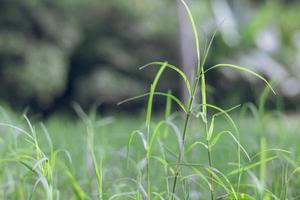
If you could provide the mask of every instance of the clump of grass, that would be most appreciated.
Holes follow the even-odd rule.
[[[182,176],[182,168],[187,167],[197,171],[196,176],[200,176],[207,184],[210,192],[210,200],[216,199],[215,188],[217,185],[223,187],[227,194],[224,196],[228,199],[253,199],[248,195],[240,192],[240,186],[243,173],[255,166],[260,165],[260,182],[265,183],[265,163],[271,160],[275,159],[275,157],[268,158],[265,152],[266,148],[266,142],[264,138],[261,139],[261,154],[259,162],[246,166],[242,166],[241,150],[244,154],[250,163],[251,158],[239,141],[239,131],[235,123],[228,113],[235,108],[224,110],[215,105],[207,103],[206,87],[206,74],[210,71],[218,68],[225,67],[245,72],[261,79],[275,95],[275,92],[268,81],[263,77],[255,72],[245,67],[232,64],[217,64],[209,68],[205,69],[206,60],[212,44],[216,31],[204,49],[202,57],[201,54],[199,39],[197,29],[191,12],[185,1],[181,0],[181,2],[187,12],[191,26],[193,31],[196,49],[197,64],[195,68],[193,80],[189,80],[183,71],[178,67],[167,62],[152,62],[140,68],[143,69],[149,66],[158,66],[159,69],[150,88],[150,92],[121,102],[122,103],[146,96],[148,97],[146,120],[146,134],[140,131],[134,132],[130,138],[129,147],[134,136],[137,132],[142,139],[146,153],[147,200],[154,196],[151,187],[151,183],[150,164],[152,159],[160,160],[161,163],[169,168],[173,177],[173,183],[171,188],[169,188],[169,183],[167,180],[168,189],[166,198],[171,199],[180,198],[177,194],[178,181],[182,182],[186,186],[185,180],[189,176]],[[153,100],[156,95],[166,96],[169,101],[174,101],[181,109],[185,114],[184,124],[181,132],[181,136],[178,140],[179,146],[176,157],[177,161],[173,167],[164,157],[152,156],[153,144],[158,139],[159,129],[162,124],[168,124],[168,121],[161,121],[151,130],[151,120],[153,104]],[[205,134],[205,141],[194,141],[188,150],[190,151],[195,145],[201,145],[207,150],[207,165],[202,171],[196,170],[194,166],[184,161],[186,142],[189,132],[190,121],[192,117],[200,118],[204,126],[204,132],[198,134]],[[236,169],[226,175],[214,167],[212,150],[224,134],[228,134],[237,145],[237,158]],[[170,93],[157,92],[156,88],[159,80],[166,69],[170,69],[174,71],[184,80],[189,95],[189,99],[187,105]],[[220,115],[224,116],[232,126],[234,132],[226,130],[221,131],[216,134],[215,127],[215,121]],[[227,176],[237,175],[237,183],[234,188]],[[195,102],[199,92],[201,96],[201,102]],[[208,110],[217,111],[213,115],[208,114]],[[177,128],[175,124],[171,124],[173,126]],[[205,171],[209,175],[205,176]]]
[[[23,166],[29,170],[29,172],[33,174],[35,178],[35,181],[31,190],[28,194],[28,199],[33,199],[35,192],[40,185],[42,186],[45,195],[39,197],[48,200],[53,200],[55,195],[57,191],[54,187],[53,172],[56,165],[56,157],[58,152],[53,150],[52,144],[49,135],[47,131],[43,125],[41,125],[48,140],[49,146],[51,150],[49,154],[45,153],[41,148],[39,144],[38,139],[35,128],[30,122],[25,114],[24,117],[29,128],[29,132],[19,127],[13,125],[9,123],[0,123],[0,126],[8,128],[17,133],[19,138],[22,135],[29,146],[21,151],[11,150],[15,153],[10,158],[1,160],[1,162],[8,163],[17,163]],[[21,193],[28,193],[22,190],[21,188],[19,191]],[[22,194],[21,196],[25,198]]]

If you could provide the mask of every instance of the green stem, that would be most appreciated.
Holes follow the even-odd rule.
[[[192,106],[195,99],[196,92],[198,87],[197,87],[199,83],[199,78],[196,78],[194,81],[193,87],[190,99],[188,105],[188,107],[183,129],[182,136],[182,148],[179,150],[177,164],[176,162],[176,167],[174,176],[174,180],[172,189],[172,193],[171,200],[174,200],[174,196],[176,189],[178,177],[181,169],[180,164],[182,161],[184,153],[184,149],[188,127],[189,122],[192,114]]]
[[[147,158],[147,164],[146,168],[147,178],[147,194],[148,198],[146,199],[151,200],[151,186],[150,173],[150,169],[149,171],[150,165],[150,160],[151,159]]]
[[[211,150],[210,143],[207,139],[207,150],[208,158],[209,166],[211,169],[213,165],[212,164],[212,159]],[[213,176],[211,172],[210,174],[210,188],[211,200],[214,200],[214,195],[213,180]]]
[[[182,138],[182,147],[179,151],[178,158],[176,165],[176,167],[175,172],[173,185],[172,190],[172,195],[171,199],[174,200],[174,196],[176,189],[177,182],[179,174],[181,169],[180,164],[182,162],[182,158],[184,153],[184,147],[186,135],[187,130],[188,126],[188,123],[190,119],[191,115],[190,113],[187,113],[184,125],[183,133]]]

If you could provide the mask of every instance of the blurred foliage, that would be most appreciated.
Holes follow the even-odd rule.
[[[10,101],[13,105],[20,106],[30,105],[31,107],[44,110],[51,109],[62,102],[77,101],[84,105],[94,101],[115,103],[120,100],[143,92],[146,84],[151,80],[151,73],[142,73],[137,70],[138,66],[157,58],[174,58],[177,50],[173,47],[176,37],[169,37],[175,29],[175,21],[165,24],[166,20],[162,21],[160,18],[173,19],[162,9],[169,6],[167,2],[163,3],[158,2],[155,7],[150,1],[141,2],[136,0],[125,1],[121,0],[103,1],[90,0],[86,1],[71,1],[67,0],[59,1],[15,1],[2,1],[0,8],[0,73],[1,81],[0,92],[1,98]],[[168,53],[165,49],[171,49]],[[156,6],[162,8],[157,10]],[[157,12],[161,14],[158,18]]]
[[[125,0],[112,0],[108,1],[100,0],[62,0],[58,1],[46,0],[39,1],[3,0],[0,4],[0,98],[10,102],[15,108],[29,105],[34,108],[46,112],[50,112],[73,101],[77,101],[84,106],[96,101],[110,104],[114,104],[118,101],[144,92],[152,78],[155,70],[137,71],[138,67],[150,61],[157,60],[167,60],[177,65],[180,63],[179,47],[177,28],[178,24],[176,6],[175,1],[165,0]],[[299,18],[300,3],[296,1],[242,1],[236,0],[228,1],[207,0],[190,2],[197,21],[202,40],[208,39],[218,25],[219,31],[207,64],[213,64],[220,61],[237,63],[248,66],[273,79],[277,83],[279,93],[292,100],[299,99],[300,94],[299,81],[300,53],[300,23]],[[236,82],[241,83],[240,75],[229,72],[213,73],[209,81],[213,87],[220,88],[224,97],[231,97],[228,91],[235,88],[240,97],[246,100],[251,99],[249,92],[245,90],[245,83],[236,88]],[[164,78],[161,90],[171,88],[178,93],[180,88],[176,78],[170,73]],[[219,96],[211,90],[211,95],[216,100]]]

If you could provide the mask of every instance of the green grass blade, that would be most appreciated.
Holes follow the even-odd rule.
[[[201,64],[200,57],[200,46],[199,37],[195,22],[192,14],[189,7],[185,1],[184,0],[180,0],[184,7],[188,15],[189,19],[189,20],[192,26],[192,29],[194,36],[196,48],[197,62],[197,71],[198,73],[196,74],[199,74],[201,70],[200,67],[200,62]]]
[[[251,159],[249,155],[245,149],[240,143],[234,135],[229,131],[222,131],[219,133],[212,139],[211,146],[212,148],[217,143],[223,134],[227,134],[230,135],[233,140],[239,147],[239,149],[240,147],[246,156],[247,156],[248,160],[252,160]]]
[[[165,120],[169,120],[168,119],[171,114],[172,108],[172,100],[170,96],[171,94],[171,90],[169,90],[168,93],[169,96],[166,99],[165,114]],[[163,138],[167,138],[169,134],[169,127],[165,126],[163,136],[165,137]]]
[[[160,132],[160,128],[164,125],[168,125],[173,131],[176,135],[178,141],[179,149],[180,151],[183,147],[181,146],[184,145],[180,143],[180,133],[178,129],[173,123],[166,121],[161,121],[156,125],[152,135],[150,139],[149,144],[147,151],[147,157],[150,158],[152,156],[153,146]]]
[[[215,116],[213,116],[208,130],[206,138],[207,141],[211,141],[210,140],[213,134],[214,128]]]
[[[238,173],[242,171],[246,171],[250,169],[254,168],[261,165],[262,163],[266,163],[275,159],[279,157],[277,156],[273,156],[271,157],[264,159],[266,160],[261,160],[252,164],[249,165],[241,168],[239,169],[234,170],[227,174],[227,176],[230,176]]]
[[[200,141],[197,141],[193,143],[187,148],[186,153],[189,153],[194,147],[199,145],[204,147],[205,149],[209,149],[208,148],[207,144],[204,143]]]
[[[180,77],[181,76],[185,83],[189,93],[190,96],[191,94],[191,88],[189,80],[184,72],[177,67],[177,66],[169,64],[170,63],[166,63],[166,66],[171,69],[178,73]],[[145,65],[139,68],[140,70],[146,68],[150,66],[157,65],[161,66],[165,64],[165,62],[161,62],[157,61],[156,62],[152,62]]]
[[[255,76],[260,79],[271,89],[274,94],[276,94],[276,93],[269,82],[262,76],[257,73],[256,72],[245,67],[231,64],[218,64],[216,65],[215,65],[211,67],[206,70],[205,69],[205,73],[214,69],[218,68],[227,67],[242,71],[246,72]]]
[[[175,172],[173,168],[172,167],[168,162],[166,162],[168,161],[158,156],[152,156],[150,157],[156,160],[162,164],[163,166],[167,167],[167,168],[174,176]]]
[[[78,199],[83,200],[92,200],[89,197],[83,190],[79,185],[73,176],[69,171],[70,170],[65,170],[65,173],[67,176],[73,190]]]
[[[164,96],[171,99],[172,99],[186,114],[187,110],[183,103],[176,97],[171,94],[167,93],[159,92],[155,92],[152,94],[160,96]],[[149,93],[142,94],[131,98],[126,99],[118,103],[117,105],[119,105],[135,100],[145,97],[150,95],[150,91]]]
[[[156,75],[154,80],[152,84],[151,83],[150,93],[148,99],[147,107],[146,120],[146,126],[149,134],[150,129],[150,125],[152,113],[153,101],[155,91],[159,80],[163,72],[167,66],[167,65],[166,61],[160,68]]]
[[[133,131],[130,135],[130,137],[128,141],[127,148],[127,156],[126,156],[128,159],[131,144],[135,135],[136,135],[137,133],[140,138],[143,144],[145,150],[147,151],[148,149],[148,143],[146,138],[143,132],[139,131],[140,130],[137,130]]]

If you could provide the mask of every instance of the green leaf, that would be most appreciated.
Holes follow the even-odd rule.
[[[185,112],[187,112],[187,110],[184,105],[178,98],[173,95],[168,93],[159,92],[155,92],[152,94],[160,96],[164,96],[171,99]],[[131,101],[145,97],[150,95],[150,92],[143,94],[130,98],[124,100],[118,103],[117,105],[120,105]]]
[[[263,77],[254,71],[242,66],[235,65],[231,64],[218,64],[216,65],[215,65],[211,67],[206,70],[205,70],[204,74],[205,73],[211,70],[222,67],[227,67],[242,71],[246,72],[255,76],[265,82],[266,85],[271,89],[274,94],[276,94],[276,93],[269,82]]]
[[[163,72],[167,66],[167,62],[165,62],[160,68],[156,75],[154,80],[152,84],[151,85],[150,92],[147,105],[146,122],[146,124],[148,132],[149,134],[150,129],[150,125],[152,113],[153,101],[154,95],[156,88],[156,87],[161,76]]]
[[[215,117],[212,117],[211,123],[208,131],[207,134],[206,140],[209,141],[210,141],[211,138],[214,130],[214,125]]]
[[[172,65],[168,63],[156,61],[157,62],[151,62],[139,68],[140,70],[146,68],[150,66],[156,65],[160,65],[161,66],[165,64],[167,65],[165,66],[173,70],[179,74],[181,76],[185,83],[189,93],[191,96],[191,88],[189,80],[185,73],[176,66],[174,65]]]

